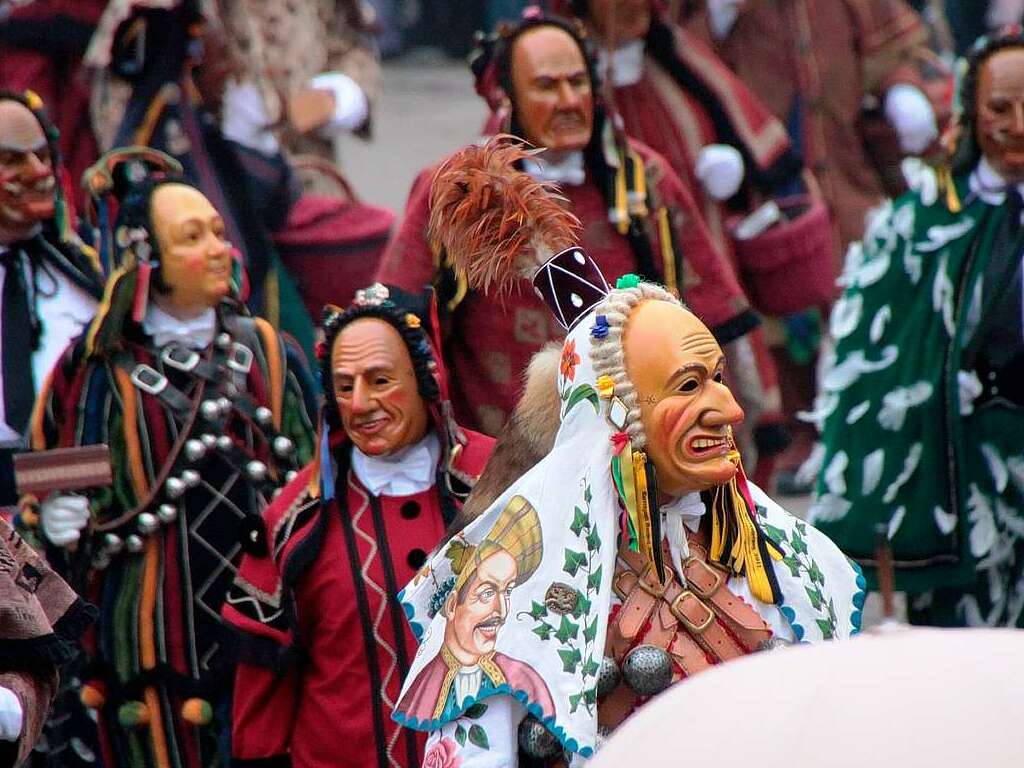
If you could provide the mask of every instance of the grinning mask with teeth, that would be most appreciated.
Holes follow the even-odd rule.
[[[55,211],[55,179],[49,143],[42,127],[33,112],[18,101],[3,98],[0,102],[0,231],[9,233],[16,238],[28,234],[41,222],[52,217]]]
[[[676,303],[648,300],[636,307],[630,316],[623,337],[625,370],[635,389],[649,457],[656,467],[660,491],[673,497],[694,491],[701,491],[727,483],[736,475],[738,459],[731,436],[731,427],[743,420],[744,413],[723,381],[724,354],[706,326],[691,313]]]

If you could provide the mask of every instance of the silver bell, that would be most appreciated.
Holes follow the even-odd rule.
[[[207,446],[199,439],[192,439],[186,441],[183,448],[185,456],[190,462],[194,462],[198,461],[204,457],[207,451]]]
[[[636,647],[627,655],[623,663],[622,674],[627,684],[637,693],[643,696],[652,696],[666,689],[672,682],[672,667],[671,660],[667,652],[662,649],[652,645],[644,644]]]
[[[599,669],[596,687],[596,692],[598,699],[603,698],[612,692],[618,685],[621,679],[621,673],[617,663],[612,657],[605,656],[602,660]]]
[[[272,446],[274,453],[281,458],[289,456],[294,449],[294,445],[291,439],[284,436],[278,436],[273,439]]]
[[[187,488],[185,483],[181,478],[175,477],[169,477],[165,484],[165,490],[168,497],[172,499],[176,499],[182,496],[185,492]]]
[[[199,438],[201,442],[207,450],[213,449],[217,444],[217,437],[211,433],[203,433]]]
[[[104,537],[103,542],[105,551],[110,554],[118,554],[122,549],[124,543],[119,535],[112,533],[107,533]]]
[[[132,553],[140,553],[144,546],[144,541],[139,535],[131,534],[125,540],[125,546],[128,551]]]
[[[193,488],[199,485],[201,478],[200,474],[195,469],[184,469],[181,474],[181,478],[182,480],[188,488]]]
[[[782,649],[792,644],[788,641],[778,637],[774,637],[765,641],[758,647],[758,651],[766,652],[767,651],[772,651]]]
[[[230,335],[226,332],[221,332],[223,333],[218,334],[215,340],[217,346],[222,349],[227,349],[230,345],[232,340]]]
[[[216,446],[219,451],[228,451],[233,447],[234,443],[232,439],[229,435],[223,434],[216,438]]]
[[[220,415],[220,408],[217,402],[213,400],[206,400],[201,403],[200,411],[204,419],[211,421],[216,420]]]
[[[246,466],[246,472],[248,477],[255,482],[261,482],[266,479],[268,471],[266,464],[258,460],[251,460]]]
[[[272,411],[268,408],[264,406],[260,406],[255,409],[254,415],[257,421],[262,425],[266,425],[270,423],[273,417]]]
[[[154,514],[147,512],[142,512],[137,517],[136,522],[139,532],[143,535],[148,535],[156,531],[159,527],[159,521]]]
[[[289,470],[285,475],[285,481],[290,482],[296,478],[298,474],[297,470]]]
[[[535,717],[531,715],[521,721],[518,731],[518,742],[520,747],[528,757],[538,760],[548,760],[557,756],[561,753],[562,749],[558,739]]]
[[[224,396],[217,398],[216,402],[221,415],[227,416],[231,411],[233,406],[231,400]]]
[[[178,508],[174,505],[165,503],[160,505],[157,510],[157,516],[161,522],[168,524],[173,522],[177,519],[178,513]]]

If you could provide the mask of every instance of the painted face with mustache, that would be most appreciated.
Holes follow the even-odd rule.
[[[647,301],[636,308],[629,318],[623,339],[626,372],[636,388],[647,439],[646,452],[655,465],[660,492],[674,497],[724,484],[733,478],[738,469],[728,456],[731,450],[730,428],[742,421],[744,414],[723,379],[725,359],[720,347],[706,326],[687,310],[664,301]]]
[[[512,590],[515,586],[518,570],[515,558],[503,549],[496,549],[481,560],[475,572],[457,593],[450,594],[444,605],[443,611],[446,618],[445,635],[445,646],[464,667],[476,665],[483,656],[494,651],[499,630],[507,618]]]
[[[417,388],[414,366],[406,346],[397,330],[386,321],[376,318],[362,318],[345,327],[336,337],[332,353],[333,387],[340,418],[346,433],[355,446],[365,454],[379,456],[391,454],[420,440],[430,424],[427,407]]]
[[[31,233],[40,222],[53,217],[55,208],[54,195],[56,182],[48,145],[42,128],[32,112],[21,103],[3,99],[0,103],[0,235],[11,242]]]
[[[517,118],[528,141],[553,153],[559,153],[583,149],[590,142],[593,120],[593,100],[590,80],[584,56],[571,36],[557,27],[541,26],[523,33],[516,41],[511,57],[513,97]]]
[[[151,200],[151,217],[160,251],[161,275],[172,291],[165,297],[153,291],[153,300],[169,313],[180,318],[194,317],[219,303],[229,293],[232,268],[231,244],[226,241],[225,222],[202,193],[188,185],[170,183],[159,186],[153,193]]]
[[[1024,183],[1024,48],[1006,48],[991,55],[982,65],[978,75],[976,135],[982,153],[994,169],[1010,184]]]

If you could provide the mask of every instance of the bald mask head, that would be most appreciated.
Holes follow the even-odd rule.
[[[56,182],[48,142],[43,129],[33,113],[20,102],[0,99],[0,241],[12,242],[31,233],[40,223],[52,217],[55,209],[54,195]]]

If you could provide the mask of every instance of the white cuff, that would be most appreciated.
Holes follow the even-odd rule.
[[[343,131],[351,131],[360,128],[366,121],[369,115],[369,105],[367,97],[359,85],[350,76],[337,72],[327,72],[313,77],[308,86],[312,88],[330,90],[334,94],[335,106],[334,116],[319,131],[324,138],[330,139]]]
[[[15,692],[0,685],[0,740],[13,742],[20,738],[23,727],[24,714],[21,700]]]
[[[720,41],[725,39],[731,31],[739,15],[740,7],[745,0],[708,0],[707,5],[710,31],[715,40]]]
[[[907,84],[896,84],[888,90],[885,97],[884,110],[886,118],[898,133],[901,151],[917,154],[924,151],[938,135],[938,131],[935,114],[928,99],[917,87]]]
[[[695,174],[703,187],[711,197],[719,201],[726,200],[736,194],[742,183],[745,172],[744,162],[741,154],[735,147],[724,144],[711,144],[702,148],[698,154],[694,169]]]
[[[255,84],[250,80],[239,82],[229,79],[225,86],[222,103],[221,131],[225,138],[252,149],[268,155],[275,154],[279,149],[279,144],[273,132],[269,129],[270,121],[261,94]]]

